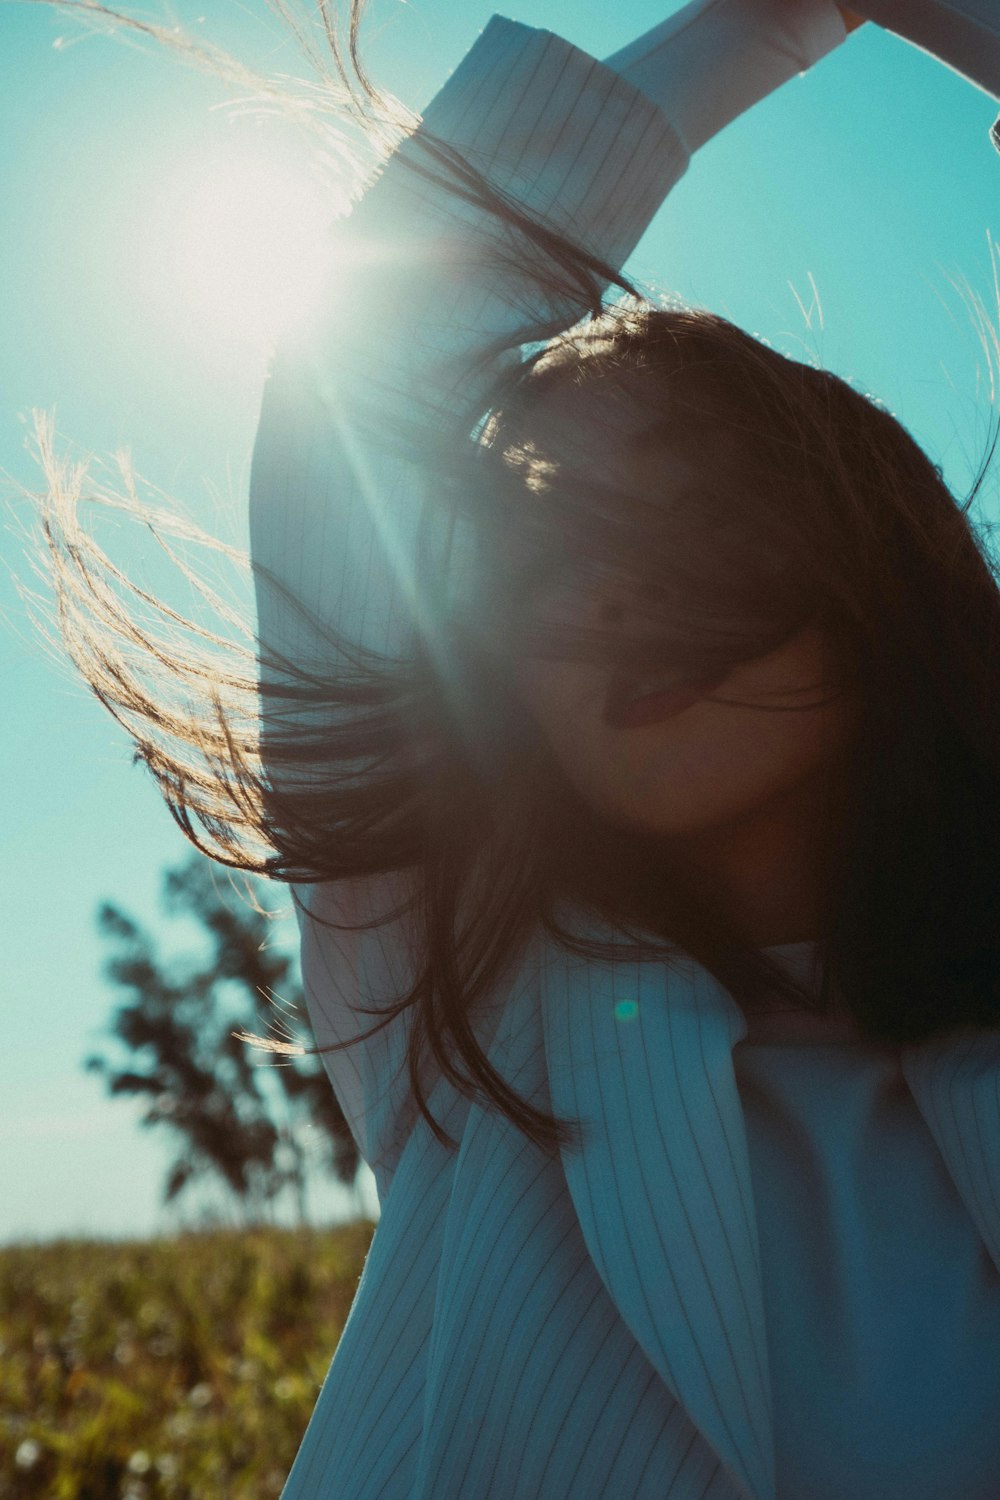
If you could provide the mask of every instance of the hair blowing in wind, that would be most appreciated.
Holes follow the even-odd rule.
[[[344,27],[322,0],[312,17],[276,3],[319,81],[258,80],[231,57],[169,30],[89,2],[56,7],[148,36],[302,123],[335,181],[358,187],[366,151],[375,185],[387,153],[455,205],[425,250],[442,276],[473,253],[500,277],[513,265],[555,314],[545,346],[519,354],[537,328],[537,306],[526,306],[523,328],[484,347],[470,402],[459,391],[427,388],[418,416],[396,421],[392,389],[342,392],[349,421],[426,474],[415,571],[405,576],[416,623],[403,649],[383,655],[335,630],[277,578],[169,510],[149,507],[127,468],[118,487],[93,485],[86,468],[59,460],[50,419],[36,419],[45,489],[35,498],[63,647],[98,698],[125,728],[187,839],[220,863],[300,886],[395,876],[396,910],[354,910],[359,926],[405,921],[413,972],[392,1003],[364,1007],[381,1025],[410,1010],[408,1070],[417,1103],[440,1140],[449,1141],[427,1109],[419,1062],[425,1049],[457,1088],[478,1093],[543,1148],[570,1144],[573,1125],[529,1106],[491,1066],[470,1023],[537,932],[595,960],[625,956],[662,964],[690,954],[747,1004],[776,990],[816,1004],[688,885],[667,841],[601,816],[568,781],[517,693],[518,667],[533,656],[719,673],[771,651],[817,620],[836,644],[839,668],[826,693],[857,692],[862,710],[833,876],[821,1005],[839,995],[869,1038],[900,1042],[1000,1023],[1000,602],[988,525],[969,519],[997,444],[995,431],[970,493],[958,498],[903,424],[876,400],[830,372],[791,358],[716,313],[648,296],[567,236],[538,222],[464,156],[422,127],[368,79],[359,54],[362,5],[353,0]],[[312,647],[296,659],[256,649],[253,629],[173,550],[207,606],[204,617],[188,620],[128,579],[83,525],[83,501],[118,507],[166,538],[201,544],[254,571],[258,597],[280,598]],[[624,402],[644,453],[697,474],[680,504],[605,481],[549,437],[538,415],[546,398],[584,392],[609,416]],[[379,228],[375,191],[336,227],[339,285],[311,331],[274,357],[279,373],[313,347],[338,348],[354,286],[366,288],[362,250]],[[634,601],[628,629],[560,624],[535,606],[555,584],[583,598],[622,594]],[[365,313],[382,340],[414,280],[412,262]],[[473,212],[491,225],[471,250],[461,224]],[[273,1052],[327,1050],[256,1038]]]

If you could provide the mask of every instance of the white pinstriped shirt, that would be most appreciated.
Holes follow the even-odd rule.
[[[359,1047],[323,1060],[378,1189],[382,1213],[351,1312],[282,1500],[848,1500],[998,1500],[1000,1469],[1000,1033],[959,1031],[918,1047],[876,1050],[837,1029],[804,1034],[796,1016],[753,1023],[705,970],[586,962],[537,942],[473,1024],[495,1068],[539,1107],[585,1122],[585,1151],[544,1157],[515,1128],[428,1073],[429,1107],[461,1148],[448,1153],[416,1111],[405,1077],[407,1016]],[[421,473],[366,441],[362,400],[378,383],[384,420],[406,415],[407,391],[460,385],[472,418],[480,395],[471,359],[499,331],[549,329],[554,314],[531,287],[484,271],[475,251],[491,226],[390,162],[334,246],[336,281],[325,320],[278,352],[265,392],[250,488],[253,555],[348,635],[390,650],[413,618],[412,555]],[[651,42],[600,64],[555,36],[495,17],[425,113],[427,127],[473,155],[505,189],[615,265],[623,265],[702,138],[844,40],[844,23],[829,0],[700,0]],[[300,919],[308,1009],[318,1043],[344,1039],[371,1024],[351,1003],[395,996],[409,971],[406,931],[393,923],[358,937]],[[989,91],[1000,94],[1000,32],[994,0],[858,0],[854,7],[928,49]],[[301,890],[315,914],[343,921],[394,902],[405,876]],[[269,588],[257,587],[261,641],[308,662],[323,649]],[[794,964],[816,957],[808,944],[775,951]]]

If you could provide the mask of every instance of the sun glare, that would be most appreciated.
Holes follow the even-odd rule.
[[[259,346],[306,320],[318,301],[326,263],[325,249],[333,208],[327,194],[285,154],[243,146],[220,149],[181,163],[162,186],[154,212],[152,240],[156,284],[166,295],[173,314],[192,324],[199,336]]]

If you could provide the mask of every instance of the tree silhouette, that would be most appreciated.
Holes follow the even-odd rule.
[[[209,1176],[221,1180],[240,1205],[246,1224],[270,1218],[279,1194],[294,1192],[300,1224],[308,1223],[307,1186],[311,1171],[332,1172],[345,1187],[354,1185],[361,1162],[356,1145],[319,1058],[290,1056],[275,1064],[234,1034],[236,1028],[259,1032],[275,1020],[273,1004],[292,1006],[305,1024],[306,1040],[312,1042],[295,956],[275,946],[272,918],[236,890],[232,877],[197,852],[185,864],[165,871],[161,907],[167,917],[192,917],[210,936],[209,957],[160,960],[154,941],[128,914],[106,902],[97,912],[97,926],[114,950],[103,966],[104,976],[126,996],[107,1029],[129,1053],[129,1062],[120,1069],[98,1054],[85,1058],[84,1069],[105,1075],[109,1095],[149,1096],[143,1127],[164,1126],[178,1136],[181,1147],[165,1178],[163,1202],[172,1204],[191,1183]],[[307,1132],[321,1143],[311,1164],[303,1139]],[[257,899],[265,883],[249,877],[247,884]]]

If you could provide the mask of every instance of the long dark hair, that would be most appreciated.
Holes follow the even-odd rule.
[[[364,1037],[410,1008],[409,1075],[417,1103],[440,1141],[455,1146],[428,1111],[418,1067],[425,1046],[458,1089],[479,1094],[545,1150],[576,1141],[575,1125],[534,1109],[492,1068],[469,1022],[536,933],[585,956],[667,963],[694,957],[748,1007],[776,990],[803,1004],[844,1004],[869,1038],[912,1043],[961,1025],[1000,1025],[1000,597],[986,533],[968,518],[996,446],[996,433],[972,489],[961,505],[906,428],[878,402],[831,373],[792,359],[709,311],[649,301],[615,271],[525,213],[447,145],[418,131],[399,148],[405,164],[505,225],[504,255],[517,255],[549,297],[563,297],[582,320],[497,378],[474,429],[403,435],[435,474],[434,501],[469,523],[481,584],[474,609],[455,605],[433,562],[422,563],[422,621],[407,652],[389,660],[325,632],[336,668],[317,670],[262,654],[159,606],[119,572],[77,520],[83,475],[58,463],[46,424],[38,429],[48,486],[39,503],[65,648],[102,702],[126,727],[187,838],[216,861],[283,881],[307,884],[400,874],[404,895],[391,916],[410,924],[414,982],[392,1005],[359,1007],[382,1018]],[[810,996],[687,889],[662,840],[607,822],[568,785],[515,690],[514,668],[525,652],[621,659],[620,631],[536,628],[531,603],[556,578],[586,590],[627,583],[644,623],[626,649],[694,668],[733,666],[773,650],[817,619],[837,645],[841,672],[830,691],[857,691],[863,711],[850,769],[854,792],[835,869],[820,996]],[[536,418],[540,395],[583,387],[622,396],[646,417],[641,440],[650,452],[690,462],[700,481],[681,506],[597,484],[566,455],[547,452]],[[368,130],[391,119],[357,59],[358,2],[353,0],[348,41],[341,45],[323,7],[336,67],[328,79]],[[141,620],[142,603],[171,621],[169,637]],[[274,1052],[339,1050],[311,1047],[253,1038]],[[149,519],[136,494],[121,503]]]

